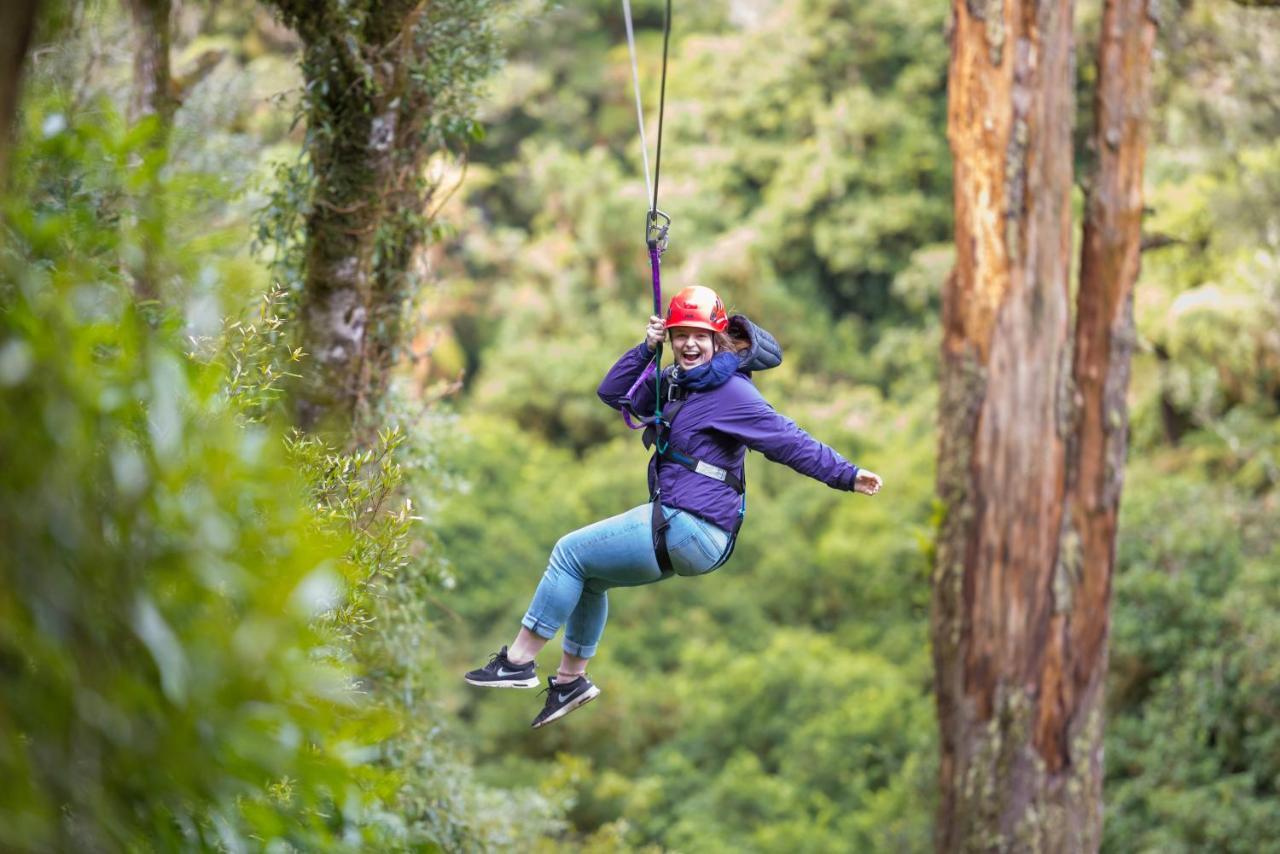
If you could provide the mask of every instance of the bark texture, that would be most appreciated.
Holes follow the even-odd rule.
[[[171,124],[175,104],[171,95],[170,24],[171,0],[126,0],[132,22],[134,39],[133,84],[130,101],[130,117],[134,122],[152,114],[158,117],[164,129]]]
[[[312,368],[298,398],[298,421],[304,429],[313,430],[330,417],[349,423],[358,420],[362,406],[369,396],[367,350],[374,313],[381,303],[375,290],[375,256],[378,228],[385,215],[387,185],[393,174],[393,147],[397,142],[398,116],[390,98],[383,98],[362,80],[361,69],[330,66],[320,104],[311,113],[314,127],[309,135],[309,148],[316,181],[313,206],[306,219],[307,242],[304,292],[301,307],[304,349],[312,359]],[[307,41],[304,68],[324,68],[332,47],[328,42]],[[342,116],[342,123],[331,130],[321,125],[321,115]]]
[[[1062,680],[1048,700],[1082,722],[1103,720],[1115,544],[1127,448],[1128,423],[1127,394],[1134,343],[1133,289],[1139,273],[1142,248],[1143,180],[1150,107],[1150,69],[1156,34],[1153,0],[1106,0],[1099,46],[1099,83],[1096,91],[1094,145],[1099,158],[1086,201],[1074,343],[1073,381],[1075,392],[1076,422],[1068,453],[1067,517],[1059,561],[1065,572],[1064,589],[1072,598],[1051,627],[1049,656],[1056,661]],[[1080,760],[1091,764],[1083,778],[1091,785],[1083,794],[1102,804],[1102,726],[1069,729],[1069,736],[1080,740]]]
[[[130,120],[135,123],[150,119],[156,123],[149,141],[152,151],[158,154],[162,164],[166,159],[176,104],[171,92],[173,86],[170,55],[170,0],[126,0],[131,19],[134,45],[132,87],[130,95]],[[157,166],[152,173],[151,188],[138,199],[138,217],[140,225],[140,258],[131,271],[135,295],[144,302],[159,299],[161,295],[160,253],[164,238],[165,213],[159,171]]]
[[[448,21],[456,38],[474,23],[447,4],[400,0],[369,4],[353,29],[353,7],[327,0],[276,0],[284,21],[298,32],[304,46],[303,69],[308,91],[308,147],[314,179],[311,208],[305,219],[306,237],[304,283],[301,305],[302,345],[311,362],[295,398],[298,423],[309,431],[328,425],[348,434],[359,445],[362,430],[374,422],[403,338],[404,304],[413,290],[415,267],[424,242],[424,213],[432,190],[421,177],[425,161],[438,148],[424,129],[455,79],[430,77],[438,71],[431,54],[436,15]],[[465,58],[469,44],[460,39],[459,44],[440,46]],[[476,4],[471,14],[478,20],[484,6]]]
[[[13,128],[21,91],[23,69],[34,29],[39,3],[35,0],[5,0],[0,6],[0,187],[6,185]]]
[[[948,131],[954,159],[957,265],[944,293],[943,406],[938,490],[948,509],[938,546],[933,619],[936,688],[942,735],[942,799],[937,841],[939,851],[987,851],[1029,847],[1035,839],[1074,831],[1057,813],[1073,810],[1058,772],[1070,763],[1059,743],[1042,744],[1039,723],[1043,685],[1056,679],[1045,658],[1045,637],[1053,609],[1051,590],[1061,522],[1066,449],[1062,403],[1070,364],[1068,289],[1071,226],[1072,0],[957,2],[950,68]]]
[[[955,0],[947,127],[955,164],[956,267],[943,292],[944,332],[938,492],[948,511],[938,537],[932,616],[936,689],[942,738],[941,798],[936,837],[938,851],[1096,851],[1101,835],[1101,702],[1116,510],[1125,451],[1123,406],[1132,336],[1131,292],[1140,242],[1142,125],[1145,118],[1150,42],[1124,34],[1133,14],[1145,19],[1145,3],[1108,3],[1099,111],[1114,108],[1134,122],[1132,134],[1116,116],[1098,125],[1101,138],[1114,137],[1090,203],[1085,260],[1096,281],[1080,289],[1080,324],[1073,344],[1069,306],[1074,58],[1071,0]]]

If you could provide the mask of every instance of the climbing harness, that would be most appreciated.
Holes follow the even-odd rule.
[[[625,395],[626,402],[652,376],[654,380],[654,412],[652,416],[636,416],[639,423],[633,421],[629,405],[623,404],[622,412],[625,423],[632,429],[645,429],[644,438],[645,446],[654,448],[654,490],[651,496],[653,541],[656,559],[664,577],[675,573],[665,537],[670,524],[662,510],[661,490],[657,482],[657,467],[664,460],[676,463],[698,474],[718,480],[733,488],[741,497],[739,514],[724,553],[711,569],[719,568],[732,553],[745,511],[745,484],[743,478],[723,468],[695,458],[671,446],[670,437],[672,422],[688,399],[688,394],[671,383],[667,384],[667,409],[663,409],[662,343],[658,343],[651,361]],[[633,24],[629,0],[622,0],[632,72],[648,204],[645,220],[645,240],[650,262],[655,316],[663,313],[660,271],[661,257],[668,245],[671,218],[658,208],[658,201],[672,0],[667,0],[664,21],[663,53],[654,172],[650,178]]]
[[[694,457],[671,445],[670,436],[675,418],[694,393],[688,392],[669,382],[666,384],[667,402],[665,413],[646,428],[643,438],[645,446],[654,450],[654,489],[651,498],[651,525],[656,559],[664,578],[674,573],[666,538],[670,522],[663,512],[660,500],[661,492],[657,479],[657,468],[663,460],[671,461],[695,473],[723,482],[740,495],[740,506],[735,524],[723,554],[707,572],[714,570],[725,563],[733,552],[746,511],[745,458],[741,476],[729,470]]]

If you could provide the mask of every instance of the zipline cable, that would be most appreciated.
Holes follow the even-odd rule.
[[[646,198],[653,198],[656,208],[656,196],[650,176],[649,169],[641,93],[639,79],[637,57],[630,5],[629,0],[622,0],[626,32],[633,76],[633,83],[642,153],[642,159],[646,188]]]
[[[649,170],[649,162],[634,32],[630,0],[622,0],[625,26],[632,71],[634,92],[647,196],[650,201],[650,216],[658,212],[658,198],[665,105],[665,86],[667,75],[671,18],[671,0],[667,0],[664,21],[664,34],[662,68],[661,72],[656,160],[652,179]]]
[[[671,0],[667,0],[664,21],[664,32],[663,55],[660,90],[658,128],[652,196],[651,216],[657,213],[658,187],[660,175],[665,99],[665,86],[667,74],[668,52],[671,18]]]

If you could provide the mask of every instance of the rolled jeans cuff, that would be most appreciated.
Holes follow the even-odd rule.
[[[540,637],[549,640],[553,638],[558,631],[559,627],[542,621],[527,612],[520,622],[522,626]]]
[[[558,628],[540,620],[530,614],[526,614],[521,621],[521,625],[538,636],[550,640],[557,634]],[[571,640],[566,637],[562,642],[562,650],[568,654],[581,658],[591,658],[597,653],[598,644],[584,645]]]
[[[562,643],[562,648],[565,653],[580,658],[587,659],[593,657],[597,650],[597,645],[584,645],[570,640],[566,637]]]

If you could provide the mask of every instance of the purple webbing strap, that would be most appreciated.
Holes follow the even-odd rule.
[[[633,430],[639,429],[653,422],[660,413],[660,401],[655,387],[655,417],[647,417],[635,416],[641,420],[639,424],[633,422],[630,407],[631,396],[647,379],[655,373],[657,365],[661,362],[662,346],[660,342],[656,348],[654,357],[626,394],[622,414],[626,425]],[[649,242],[649,254],[651,266],[654,303],[654,315],[661,315],[662,305],[660,274],[660,252],[657,240]]]
[[[621,411],[625,422],[630,429],[634,430],[643,428],[653,421],[651,417],[647,419],[640,416],[635,416],[640,419],[640,423],[633,423],[630,407],[631,396],[656,370],[657,359],[653,359],[646,367],[640,376],[627,392],[624,405]]]
[[[652,282],[654,301],[654,315],[661,315],[662,311],[661,298],[660,269],[660,252],[658,242],[656,240],[649,242],[649,252],[652,275]]]

